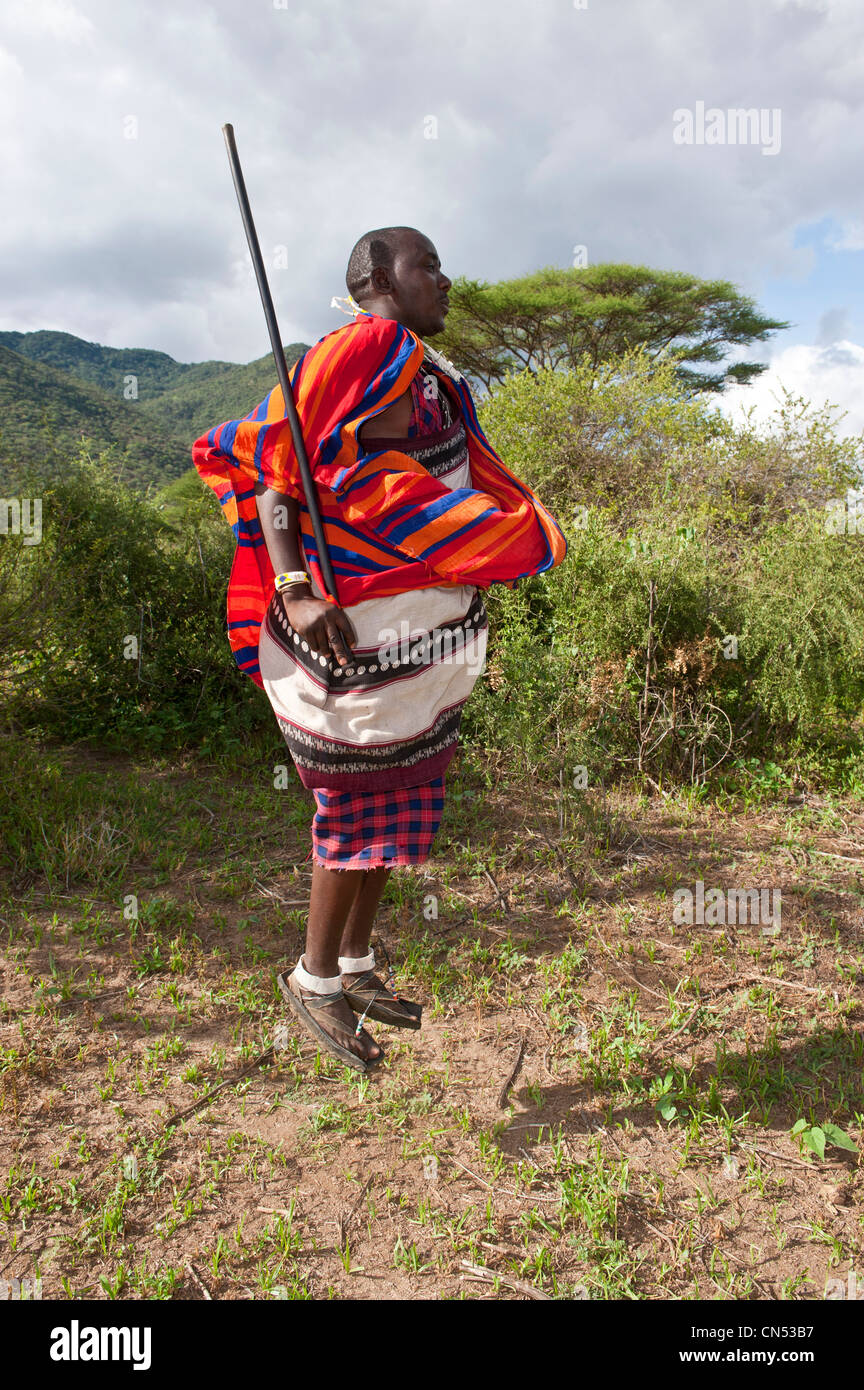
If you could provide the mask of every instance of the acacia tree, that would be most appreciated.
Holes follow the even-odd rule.
[[[702,281],[689,274],[613,262],[585,268],[546,267],[528,276],[492,284],[460,278],[453,282],[446,327],[433,343],[469,377],[489,389],[510,371],[576,367],[587,359],[593,366],[641,345],[652,358],[667,354],[675,360],[677,378],[692,391],[722,391],[729,382],[746,383],[764,370],[767,364],[747,361],[723,366],[716,372],[698,370],[698,364],[722,363],[730,347],[764,340],[772,333],[791,325],[766,317],[728,281]]]

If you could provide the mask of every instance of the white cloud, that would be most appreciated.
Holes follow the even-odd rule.
[[[837,251],[857,251],[864,250],[864,222],[850,219],[841,219],[839,225],[839,232],[829,236],[828,243],[830,249]]]
[[[235,130],[262,246],[286,245],[292,269],[273,278],[283,336],[312,339],[340,322],[328,303],[341,292],[349,247],[367,227],[396,222],[418,225],[435,239],[448,274],[495,280],[549,264],[570,265],[574,244],[587,246],[590,263],[621,260],[730,280],[750,295],[768,274],[807,278],[818,258],[813,246],[795,246],[797,229],[833,215],[840,227],[837,244],[853,250],[864,227],[864,182],[849,175],[859,165],[864,6],[844,0],[754,6],[751,0],[729,0],[722,6],[682,6],[679,0],[621,0],[580,10],[562,0],[503,6],[499,0],[439,0],[429,13],[405,0],[292,0],[283,8],[225,0],[169,5],[126,5],[104,0],[8,0],[0,14],[0,41],[12,64],[0,103],[5,215],[0,230],[2,328],[58,327],[92,340],[109,331],[116,346],[152,346],[184,357],[248,360],[262,352],[263,319],[253,281],[242,287],[231,269],[246,251],[220,130],[229,119]],[[714,107],[782,108],[783,149],[767,160],[757,147],[675,146],[671,112],[701,100]],[[438,117],[438,139],[424,139],[425,116]],[[137,116],[138,139],[124,139],[124,118]]]
[[[720,399],[721,409],[733,420],[741,418],[744,408],[754,407],[754,420],[767,423],[782,400],[784,389],[820,407],[828,404],[839,406],[840,410],[834,417],[838,434],[854,436],[864,431],[864,346],[847,340],[841,340],[825,346],[797,344],[782,350],[773,357],[767,370],[747,386],[729,388]]]
[[[46,36],[62,41],[78,42],[92,35],[94,27],[89,18],[73,6],[60,0],[6,0],[4,7],[4,19],[10,29],[20,34],[42,38]]]

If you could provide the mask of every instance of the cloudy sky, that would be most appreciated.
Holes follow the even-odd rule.
[[[0,95],[3,192],[0,328],[56,328],[103,344],[159,348],[182,360],[250,360],[268,351],[266,330],[248,260],[220,127],[233,122],[284,339],[314,340],[342,321],[329,299],[343,290],[349,248],[368,227],[398,223],[419,226],[436,241],[446,272],[493,280],[573,261],[574,247],[584,245],[590,262],[623,261],[729,280],[790,328],[754,350],[772,369],[743,395],[766,413],[779,386],[847,408],[846,432],[864,430],[864,181],[861,177],[864,88],[864,7],[859,0],[474,0],[366,0],[148,0],[5,0],[0,17]],[[760,129],[748,143],[729,141],[729,125],[709,114],[740,108],[760,112]],[[684,143],[684,111],[693,115],[693,143]]]

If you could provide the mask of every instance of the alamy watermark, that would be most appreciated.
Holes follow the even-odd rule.
[[[377,663],[381,670],[428,663],[451,665],[465,665],[468,669],[482,673],[485,665],[485,644],[475,640],[480,631],[466,627],[463,641],[459,632],[449,628],[431,630],[420,635],[412,635],[409,623],[403,619],[398,632],[395,628],[387,628],[380,631],[378,636]],[[368,669],[375,671],[374,665]]]
[[[859,1285],[857,1272],[850,1268],[845,1282],[839,1278],[832,1278],[827,1281],[824,1297],[828,1300],[841,1300],[864,1301],[864,1278]]]
[[[762,924],[775,930],[779,929],[781,918],[781,889],[752,888],[730,889],[711,888],[706,891],[704,881],[698,880],[694,889],[680,888],[673,892],[673,922],[677,925],[723,925]]]
[[[152,1358],[152,1329],[148,1327],[115,1326],[111,1327],[81,1326],[79,1320],[73,1319],[70,1326],[58,1326],[52,1329],[49,1353],[51,1361],[120,1361],[132,1363],[133,1370],[149,1370]]]
[[[42,1277],[26,1277],[21,1279],[0,1279],[0,1301],[26,1301],[31,1300],[42,1301]]]
[[[826,533],[832,535],[864,535],[864,490],[849,488],[845,497],[827,499],[824,504]]]
[[[0,498],[0,535],[11,534],[23,536],[23,545],[40,544],[42,537],[42,498]]]
[[[673,142],[680,145],[762,145],[761,154],[772,156],[781,152],[781,108],[706,108],[704,101],[696,101],[695,109],[679,108],[673,112]]]

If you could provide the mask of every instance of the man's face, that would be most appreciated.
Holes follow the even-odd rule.
[[[420,233],[403,233],[398,244],[392,267],[388,273],[390,286],[389,293],[393,303],[392,316],[420,337],[430,336],[443,331],[448,305],[447,297],[452,282],[443,274],[437,252],[431,241]]]

